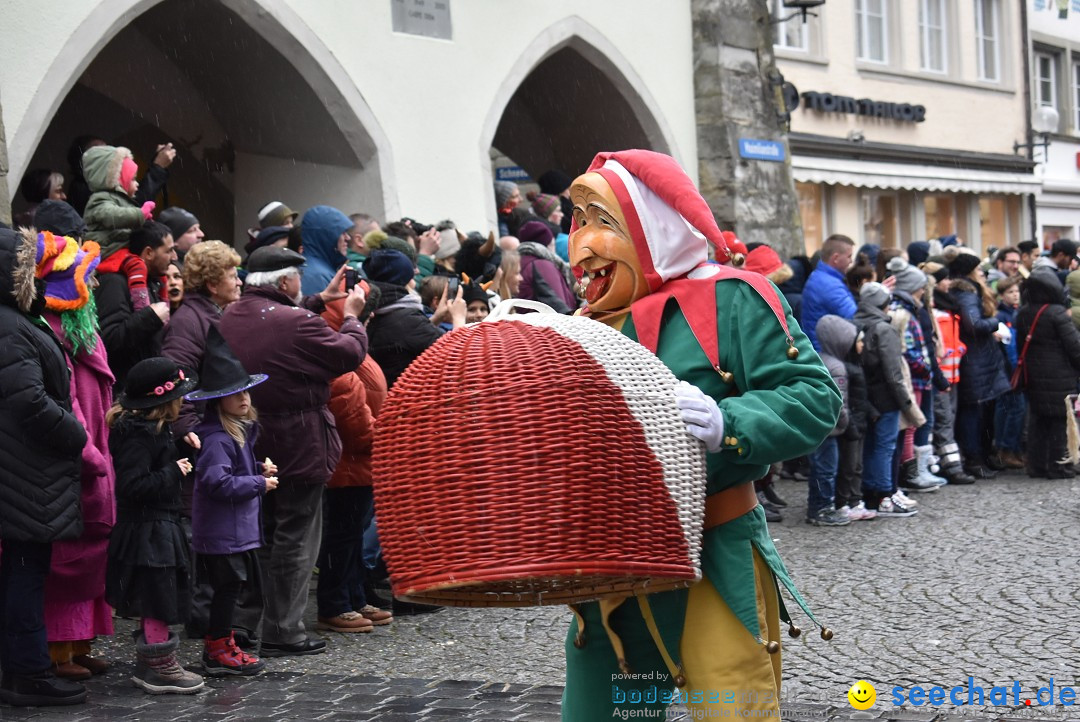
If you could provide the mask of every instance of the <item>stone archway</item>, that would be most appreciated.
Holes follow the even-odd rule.
[[[510,159],[535,179],[549,168],[559,169],[572,176],[585,170],[597,151],[643,148],[679,155],[671,132],[660,108],[630,64],[600,32],[579,17],[569,17],[545,30],[527,47],[499,89],[485,123],[480,151],[487,167],[497,154]],[[494,199],[489,204],[489,216],[494,217]]]
[[[317,203],[338,204],[345,212],[364,211],[379,215],[396,210],[383,189],[392,188],[390,145],[362,96],[326,47],[282,0],[187,0],[141,1],[106,0],[94,10],[75,43],[64,49],[48,72],[9,148],[35,149],[12,161],[13,178],[30,168],[46,166],[67,172],[66,151],[73,137],[90,133],[132,148],[143,167],[149,162],[156,142],[172,141],[180,150],[169,185],[169,203],[193,210],[212,235],[243,246],[243,230],[254,223],[256,210],[268,200],[281,200],[299,211]]]

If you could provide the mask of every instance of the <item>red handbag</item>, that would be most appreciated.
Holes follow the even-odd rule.
[[[1010,382],[1012,390],[1021,390],[1025,388],[1027,383],[1027,371],[1024,363],[1028,347],[1038,323],[1039,319],[1049,304],[1043,304],[1037,312],[1030,329],[1026,336],[1024,344],[1011,378]]]

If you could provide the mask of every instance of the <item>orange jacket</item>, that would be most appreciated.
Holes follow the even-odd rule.
[[[960,314],[941,309],[934,309],[934,315],[941,332],[941,342],[944,349],[944,354],[939,360],[939,364],[946,378],[952,384],[957,384],[960,379],[960,362],[967,349],[966,345],[960,340]]]
[[[342,444],[342,456],[327,484],[328,488],[372,485],[371,456],[374,437],[375,419],[387,395],[387,387],[385,377],[378,365],[370,356],[366,356],[360,366],[354,371],[339,376],[331,382],[329,408],[333,415]],[[322,315],[331,327],[339,327],[343,319],[343,300],[330,303]]]

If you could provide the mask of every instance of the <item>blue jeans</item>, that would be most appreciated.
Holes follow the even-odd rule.
[[[48,670],[52,663],[49,655],[44,615],[45,581],[50,569],[52,544],[9,540],[5,538],[0,559],[0,663],[5,674],[30,675]]]
[[[824,440],[818,448],[809,455],[810,471],[808,482],[808,517],[814,517],[824,509],[834,509],[835,487],[839,461],[838,441],[836,437],[830,436]]]
[[[870,424],[865,438],[864,449],[863,484],[864,498],[875,497],[873,501],[890,493],[892,488],[892,462],[899,431],[899,409],[881,414],[877,421]]]
[[[995,409],[994,426],[994,443],[998,449],[1021,453],[1026,413],[1026,401],[1022,392],[1011,392],[998,397]]]

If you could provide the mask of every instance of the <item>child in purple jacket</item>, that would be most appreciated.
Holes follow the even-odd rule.
[[[192,547],[197,555],[195,569],[199,579],[209,584],[213,590],[202,662],[207,676],[254,675],[262,671],[264,664],[257,656],[242,651],[236,643],[232,626],[234,610],[242,592],[248,597],[260,597],[260,571],[256,551],[261,545],[261,496],[277,487],[276,466],[267,458],[264,463],[256,462],[253,449],[257,432],[256,413],[247,390],[269,378],[265,374],[249,375],[232,353],[219,333],[212,326],[208,336],[201,388],[185,397],[190,401],[209,401],[204,420],[197,430],[202,446],[196,463],[192,513]]]

